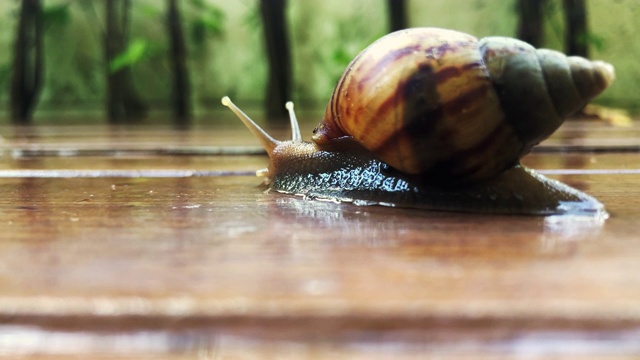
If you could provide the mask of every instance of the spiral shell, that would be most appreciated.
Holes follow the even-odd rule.
[[[600,93],[614,80],[613,69],[609,64],[565,55],[555,51],[535,48],[519,40],[500,37],[477,38],[457,31],[433,28],[414,28],[389,34],[362,51],[350,64],[338,82],[321,123],[312,140],[321,147],[336,138],[351,136],[382,161],[405,174],[424,174],[435,182],[467,183],[489,179],[514,164],[535,145],[553,133],[562,123],[565,117],[582,107],[586,102]]]

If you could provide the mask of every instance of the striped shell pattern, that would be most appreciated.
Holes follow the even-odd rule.
[[[338,82],[321,123],[312,140],[321,147],[332,139],[350,136],[390,166],[406,174],[424,174],[438,182],[467,183],[489,179],[513,165],[535,145],[553,133],[562,123],[564,118],[579,109],[589,100],[604,90],[613,80],[613,68],[606,63],[567,56],[555,51],[535,48],[519,40],[500,37],[477,38],[457,31],[433,28],[414,28],[389,34],[362,51],[351,63]]]

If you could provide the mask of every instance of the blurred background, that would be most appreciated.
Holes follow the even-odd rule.
[[[636,39],[639,30],[640,0],[377,0],[302,0],[296,1],[274,0],[10,0],[0,2],[0,64],[0,123],[140,123],[173,122],[185,124],[201,119],[209,119],[222,109],[220,98],[226,94],[253,114],[277,121],[283,116],[285,100],[292,99],[299,109],[321,114],[341,73],[352,58],[372,41],[390,31],[406,27],[431,26],[455,29],[478,36],[499,35],[522,38],[534,45],[608,61],[616,67],[617,79],[613,86],[597,99],[597,104],[629,110],[634,115],[640,111],[640,44]]]

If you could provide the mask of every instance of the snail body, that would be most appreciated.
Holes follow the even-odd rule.
[[[558,128],[566,117],[604,90],[613,80],[613,68],[608,64],[565,55],[551,50],[536,49],[521,41],[499,37],[477,38],[457,31],[433,28],[414,28],[386,35],[361,52],[349,65],[337,84],[321,122],[314,132],[311,143],[302,141],[292,105],[287,104],[291,117],[293,137],[288,141],[278,141],[270,137],[225,97],[223,103],[231,108],[260,140],[269,154],[271,161],[265,174],[269,186],[276,191],[338,201],[440,210],[516,214],[553,214],[571,212],[604,212],[603,205],[590,196],[519,165],[519,159]]]

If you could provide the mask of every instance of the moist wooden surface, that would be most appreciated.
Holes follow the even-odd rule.
[[[611,218],[483,216],[317,202],[265,192],[253,172],[268,162],[248,132],[236,125],[175,130],[168,127],[42,126],[30,128],[0,127],[0,225],[0,357],[36,359],[80,358],[227,359],[262,358],[352,358],[373,359],[436,358],[489,359],[506,358],[605,359],[634,359],[640,354],[640,127],[616,128],[593,122],[571,122],[525,158],[523,163],[599,198],[606,206]],[[275,137],[286,138],[286,130],[275,130]],[[302,128],[308,134],[311,123]]]

